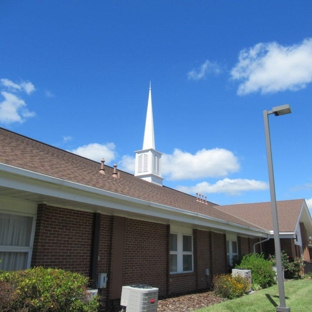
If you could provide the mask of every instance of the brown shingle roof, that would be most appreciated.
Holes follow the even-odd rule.
[[[155,203],[205,215],[214,218],[250,227],[250,223],[220,210],[215,208],[216,204],[209,202],[205,204],[197,202],[195,197],[164,186],[163,187],[143,180],[125,172],[121,172],[120,179],[112,178],[112,167],[105,166],[106,175],[99,173],[100,167],[100,163],[85,158],[26,137],[2,128],[0,128],[0,163],[5,164],[43,174],[53,177],[101,189]]]
[[[221,206],[215,207],[218,209],[227,213],[232,214],[244,220],[267,230],[273,230],[272,218],[271,209],[271,202],[264,202],[260,203],[256,203],[240,204]],[[279,227],[280,232],[294,232],[297,224],[300,213],[303,203],[303,199],[299,199],[295,200],[290,200],[278,201],[277,204]]]

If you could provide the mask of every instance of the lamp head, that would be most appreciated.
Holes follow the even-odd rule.
[[[275,114],[273,115],[278,116],[283,115],[291,113],[291,109],[289,104],[284,104],[286,105],[276,106],[278,107],[273,107],[271,111],[267,113],[271,114]]]

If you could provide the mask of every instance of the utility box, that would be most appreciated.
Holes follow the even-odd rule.
[[[106,288],[107,286],[107,279],[108,281],[107,273],[99,273],[98,276],[98,280],[97,287],[100,288]]]
[[[125,306],[127,312],[157,312],[158,302],[158,293],[159,289],[154,287],[143,284],[134,284],[136,285],[124,286],[122,287],[121,302],[121,306]]]
[[[249,292],[253,289],[251,287],[252,283],[252,279],[251,270],[237,269],[232,269],[232,276],[240,276],[248,280],[249,285],[249,289],[248,287],[247,292]]]

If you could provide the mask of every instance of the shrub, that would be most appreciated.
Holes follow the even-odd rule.
[[[239,297],[240,297],[245,294],[245,293],[249,287],[248,281],[242,277],[240,276],[233,276],[230,274],[222,274],[214,277],[213,281],[215,294],[224,298],[233,299]]]
[[[34,268],[22,271],[0,272],[0,296],[9,292],[12,296],[7,298],[6,302],[1,302],[0,307],[0,311],[24,311],[31,312],[35,311],[46,312],[55,311],[70,312],[68,311],[86,312],[97,311],[98,307],[98,302],[96,298],[88,302],[86,294],[86,286],[89,280],[80,274],[58,269],[45,269],[41,267]]]
[[[14,302],[17,298],[17,293],[16,293],[14,288],[11,283],[2,281],[0,281],[0,311],[7,311],[6,308],[10,306],[12,302]]]
[[[251,253],[253,254],[245,255],[241,260],[240,264],[236,265],[235,268],[243,269],[247,269],[251,270],[252,274],[252,287],[253,289],[261,287],[262,288],[266,288],[275,284],[275,273],[273,270],[273,265],[271,261],[264,259],[263,254],[257,254]]]
[[[301,278],[303,271],[304,266],[303,259],[298,257],[293,258],[288,256],[286,252],[282,251],[281,255],[282,265],[284,269],[284,274],[285,278],[293,279],[294,278]],[[273,265],[276,265],[276,257],[275,255],[271,256],[270,254],[269,259],[272,261]]]

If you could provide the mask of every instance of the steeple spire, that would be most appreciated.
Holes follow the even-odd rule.
[[[143,146],[143,150],[153,148],[151,149],[155,149],[154,127],[153,119],[152,100],[152,94],[151,83],[150,81],[148,99],[148,103],[146,117],[145,129],[144,136]]]
[[[153,122],[152,99],[151,82],[149,88],[148,101],[146,117],[143,145],[142,150],[136,151],[135,170],[135,175],[146,181],[157,184],[161,186],[163,179],[161,176],[161,153],[155,150],[154,126]]]

